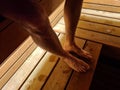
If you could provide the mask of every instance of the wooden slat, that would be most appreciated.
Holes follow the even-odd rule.
[[[82,9],[82,13],[87,14],[96,15],[106,17],[117,19],[119,19],[120,21],[120,14],[118,13],[107,12],[98,10],[85,9]]]
[[[84,0],[84,2],[94,3],[107,5],[120,6],[120,0]]]
[[[58,57],[57,56],[52,54],[48,52],[47,53],[43,58],[39,64],[37,66],[29,77],[25,82],[21,88],[19,89],[22,90],[29,90],[27,89],[32,90],[40,90],[44,84],[50,73],[56,64],[58,60]],[[61,40],[62,38],[63,37],[58,38]]]
[[[91,64],[89,65],[91,65],[91,69],[89,70],[85,73],[80,73],[74,72],[71,78],[66,90],[89,90],[89,87],[91,83],[92,79],[96,66],[98,58],[99,57],[102,46],[101,44],[90,42],[88,41],[85,47],[85,50],[89,51],[93,56],[93,58],[94,62]]]
[[[49,78],[47,82],[43,88],[43,90],[64,90],[65,87],[70,75],[72,71],[72,70],[61,58],[59,62],[57,65]],[[79,47],[83,47],[85,43],[85,41],[77,38],[75,40],[77,44]],[[64,41],[64,37],[62,41],[63,43]]]
[[[9,88],[12,90],[18,90],[19,88],[28,76],[32,71],[37,64],[41,59],[42,57],[45,53],[45,51],[38,47],[33,51],[33,52],[26,60],[23,64],[22,66],[21,64],[21,66],[10,79],[5,85],[2,89],[3,90],[9,90]]]
[[[117,37],[108,35],[95,32],[85,30],[81,29],[79,29],[78,31],[77,29],[76,36],[89,40],[101,43],[112,46],[120,48],[120,37]]]
[[[25,53],[20,57],[19,58],[10,68],[0,80],[1,81],[0,86],[1,89],[3,86],[11,77],[18,69],[24,62],[31,53],[31,51],[32,51],[36,48],[36,44],[34,44],[28,49],[27,49]],[[14,85],[14,84],[13,83],[13,85]]]
[[[77,27],[89,30],[103,33],[117,36],[120,36],[120,27],[116,27],[108,25],[100,24],[99,21],[101,20],[99,20],[95,22],[91,22],[87,21],[79,20]],[[64,24],[64,19],[62,18],[59,22],[59,23]],[[97,22],[99,23],[96,23]]]
[[[19,24],[15,23],[13,23],[9,24],[5,29],[4,27],[4,30],[0,32],[0,50],[3,52],[0,52],[0,62],[1,64],[4,63],[5,59],[17,48],[20,44],[22,44],[23,41],[27,39],[26,38],[30,35],[28,35],[27,31],[24,31],[26,30],[22,28]]]
[[[2,83],[6,85],[1,89],[6,90],[8,90],[8,87],[10,87],[14,90],[17,90],[22,84],[34,68],[37,64],[39,62],[40,58],[42,58],[45,52],[46,51],[44,51],[41,49],[37,48],[35,52],[32,52],[32,55],[28,57],[28,56],[29,55],[31,55],[27,52],[29,52],[31,51],[31,49],[27,49],[29,50],[25,52],[25,53],[29,54],[27,55],[25,54],[21,55],[23,56],[19,58],[21,59],[17,61],[18,62],[14,64],[9,71],[6,72],[6,75],[3,76],[1,80],[1,81],[5,81]],[[29,70],[26,70],[26,66],[27,67],[30,65]],[[5,84],[6,80],[10,79],[9,78],[11,79]],[[35,42],[34,44],[33,42],[34,45],[31,45],[34,46],[35,44],[35,48],[36,46]],[[28,63],[27,63],[30,59],[31,61]],[[12,72],[14,71],[14,76],[13,73],[9,73]],[[26,62],[23,63],[23,60]],[[24,76],[22,75],[24,72]],[[31,64],[31,65],[29,64],[30,62]],[[33,55],[36,54],[38,55]],[[15,70],[18,69],[17,71]],[[30,47],[32,48],[34,47]],[[23,64],[22,66],[22,62]],[[28,61],[27,59],[28,58]],[[35,63],[32,63],[33,62]],[[22,76],[24,77],[21,77]],[[21,78],[18,78],[19,77]]]
[[[117,37],[113,36],[100,33],[95,32],[82,29],[77,28],[76,32],[76,36],[82,38],[93,41],[101,43],[112,46],[120,48],[120,37]],[[53,28],[57,31],[56,32],[66,33],[65,32],[65,26],[62,24],[57,24],[56,27]]]
[[[92,9],[98,10],[107,11],[113,12],[120,13],[120,7],[111,6],[98,4],[90,3],[83,3],[83,8]]]
[[[91,22],[83,21],[80,20],[77,27],[84,28],[82,29],[87,29],[93,31],[99,32],[112,35],[119,36],[120,36],[120,28],[112,26],[100,24],[99,23],[95,23]]]
[[[35,69],[29,77],[25,82],[21,88],[19,89],[22,90],[40,90],[40,89],[45,82],[45,81],[49,75],[52,69],[57,62],[58,58],[58,57],[49,53],[47,53],[43,58],[40,63],[39,63]]]
[[[23,54],[26,50],[26,49],[30,47],[30,46],[33,42],[32,38],[30,37],[28,37],[25,42],[22,42],[24,43],[20,45],[19,48],[14,51],[5,61],[0,67],[0,71],[1,75],[0,73],[0,78],[2,78],[2,77],[7,71],[16,61],[22,54],[23,56]],[[18,54],[18,52],[19,52],[19,53]]]
[[[103,17],[95,15],[83,14],[82,13],[80,19],[83,20],[93,22],[101,23],[107,25],[115,26],[120,27],[120,20],[111,18]]]

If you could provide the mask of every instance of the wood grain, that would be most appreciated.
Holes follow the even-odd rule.
[[[103,21],[103,24],[99,22],[101,20],[99,19],[94,19],[97,21],[93,22],[89,21],[92,19],[89,20],[89,18],[92,18],[90,17],[88,18],[87,19],[87,21],[81,20],[79,20],[77,27],[77,28],[81,28],[86,29],[92,31],[103,33],[112,35],[116,36],[120,36],[120,27],[113,26],[109,25],[106,25],[104,22],[106,21]],[[64,19],[62,18],[59,23],[62,24],[64,24]],[[110,24],[113,22],[111,21],[112,22],[108,24]],[[81,16],[81,18],[82,18],[82,17]],[[86,20],[86,19],[85,19],[85,20]]]
[[[119,2],[120,4],[120,1],[118,0],[84,0],[84,2],[94,3],[106,5],[119,6],[120,6]]]
[[[97,61],[99,57],[102,46],[101,44],[90,42],[88,41],[85,46],[85,50],[89,51],[93,56],[93,58],[94,62],[90,64],[91,68],[90,70],[89,70],[85,73],[80,73],[74,72],[72,76],[66,89],[67,90],[89,90],[89,87],[91,83],[94,72],[96,67]]]
[[[43,88],[43,90],[54,90],[52,89],[57,90],[64,90],[64,89],[71,74],[72,70],[62,59],[62,57],[59,62],[50,76],[47,82]],[[83,47],[85,43],[85,41],[77,38],[75,39],[77,44],[79,47]],[[60,41],[64,42],[64,36],[63,39]],[[63,36],[62,34],[61,37]]]
[[[116,47],[120,48],[120,38],[115,36],[105,34],[101,33],[95,32],[88,30],[77,28],[76,32],[76,36],[87,40],[93,41],[104,44]],[[56,31],[57,32],[65,33],[65,26],[62,24],[57,24],[54,28]]]
[[[83,8],[89,9],[98,10],[104,11],[113,12],[120,13],[120,7],[111,6],[97,3],[83,3]]]

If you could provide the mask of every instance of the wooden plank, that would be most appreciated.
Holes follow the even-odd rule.
[[[91,65],[91,69],[89,70],[85,73],[79,73],[75,72],[73,73],[69,83],[66,90],[89,90],[90,85],[92,80],[93,75],[96,67],[97,61],[99,57],[102,46],[101,44],[90,42],[88,41],[85,47],[85,50],[89,51],[93,56],[93,58],[94,62],[91,64],[89,65]]]
[[[120,20],[114,18],[110,18],[106,16],[108,15],[101,16],[98,14],[93,14],[95,13],[90,14],[86,12],[87,13],[82,13],[80,17],[80,19],[86,21],[95,22],[107,25],[115,26],[120,27]],[[64,23],[64,20],[62,16],[62,20],[59,21],[59,23]],[[105,17],[104,18],[104,16],[105,16]]]
[[[45,85],[42,89],[45,90],[64,90],[65,87],[70,75],[72,71],[72,70],[62,59],[62,57],[59,62],[50,76]],[[77,44],[79,47],[83,47],[85,43],[85,41],[77,38],[75,38],[75,40]],[[63,37],[62,42],[64,42],[64,37],[62,34],[61,37]]]
[[[2,83],[6,85],[1,89],[5,90],[9,89],[7,88],[10,87],[14,90],[18,90],[19,88],[26,79],[31,72],[39,62],[40,58],[42,58],[45,53],[45,51],[39,48],[37,48],[35,52],[32,52],[32,57],[30,56],[28,57],[28,55],[31,55],[27,52],[29,52],[32,50],[30,49],[29,49],[26,51],[25,52],[20,58],[20,60],[19,60],[12,66],[10,70],[5,73],[7,74],[3,76],[1,80],[4,82]],[[33,46],[37,47],[36,46],[36,45],[37,44],[33,43],[34,45],[33,44],[31,48],[33,48]],[[11,73],[9,72],[13,72],[14,70],[14,75]],[[30,67],[26,69],[26,67],[28,67],[30,65]],[[9,78],[10,80],[8,82],[7,81]],[[30,61],[29,62],[29,63],[26,62]],[[25,61],[24,63],[22,62]],[[5,84],[6,81],[7,83]],[[29,54],[27,55],[25,54]],[[27,57],[28,59],[27,61]],[[31,64],[29,64],[30,62]],[[19,77],[21,78],[18,78]]]
[[[2,89],[3,90],[9,90],[9,88],[12,90],[18,90],[19,88],[22,84],[32,71],[37,64],[41,59],[45,53],[45,50],[40,49],[42,48],[37,47],[33,52],[26,60],[21,66],[10,79],[5,85]]]
[[[105,11],[113,12],[120,13],[120,7],[111,6],[107,5],[104,5],[92,3],[83,3],[83,8],[90,9],[100,10]]]
[[[16,61],[26,50],[28,47],[29,49],[29,47],[33,42],[32,38],[30,37],[29,37],[25,40],[26,41],[22,43],[18,48],[18,49],[15,50],[5,61],[0,67],[0,73],[1,71],[0,78],[2,78],[2,77],[7,71]]]
[[[89,30],[103,33],[117,36],[120,36],[120,27],[116,27],[108,25],[101,24],[99,23],[95,23],[101,21],[99,20],[95,22],[91,22],[87,21],[79,20],[77,27],[80,28],[81,28]],[[59,23],[64,24],[64,19],[62,18],[59,22]]]
[[[112,46],[120,48],[120,37],[117,37],[113,36],[100,33],[95,32],[82,29],[78,28],[77,29],[79,30],[76,30],[76,36],[82,38],[93,41],[101,43]],[[56,32],[66,33],[65,32],[65,26],[62,24],[57,24],[54,28]]]
[[[49,75],[52,69],[57,62],[58,58],[58,57],[52,54],[48,53],[43,57],[43,58],[40,63],[39,63],[35,69],[28,78],[23,85],[19,90],[40,90],[40,89],[45,82],[45,81]]]
[[[17,60],[9,69],[4,75],[5,76],[1,76],[3,77],[0,79],[1,84],[0,82],[0,87],[1,89],[4,85],[11,77],[18,69],[24,62],[31,53],[31,51],[32,51],[36,48],[36,44],[32,44],[34,45],[30,45],[32,46],[28,48],[24,54],[20,57],[19,56],[19,60],[18,58]],[[14,83],[13,85],[15,85]]]
[[[106,5],[119,6],[120,6],[119,2],[120,4],[120,0],[84,0],[84,2],[94,3]]]
[[[58,56],[52,54],[48,52],[47,53],[43,58],[39,64],[37,66],[32,73],[28,78],[20,89],[21,90],[29,90],[27,89],[32,90],[40,90],[44,84],[50,73],[56,64],[58,60]],[[58,38],[61,40],[62,37]]]
[[[0,63],[3,63],[6,58],[21,44],[22,44],[23,41],[27,39],[26,38],[28,37],[28,32],[23,29],[19,24],[15,23],[13,23],[9,24],[5,29],[4,27],[4,30],[0,32],[0,50],[3,52],[0,52]]]
[[[85,14],[95,15],[99,16],[112,18],[117,19],[119,19],[120,21],[120,14],[119,13],[115,13],[104,11],[97,10],[87,9],[82,9],[82,13]]]
[[[82,13],[80,19],[86,21],[94,22],[101,23],[107,25],[115,26],[120,27],[120,20],[111,18],[103,17],[95,15],[83,14]]]
[[[112,35],[119,36],[120,36],[120,28],[118,27],[116,27],[108,25],[101,24],[97,23],[84,21],[80,20],[78,23],[78,26],[77,27],[90,30],[93,31],[99,32]]]
[[[99,33],[85,30],[81,29],[79,29],[78,31],[77,29],[76,36],[89,40],[101,43],[112,46],[120,48],[120,37],[117,37],[109,35]]]

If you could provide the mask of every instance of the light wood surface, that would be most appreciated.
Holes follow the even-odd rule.
[[[89,3],[83,3],[83,8],[90,9],[98,10],[105,11],[113,12],[120,13],[120,6],[118,7],[110,5],[106,5],[98,3],[91,3],[87,2]],[[93,0],[91,0],[91,1],[92,1]],[[97,1],[98,0],[96,0],[96,1]]]
[[[61,59],[63,58],[61,58],[53,71],[46,83],[44,87],[43,86],[43,90],[54,90],[52,89],[57,90],[64,90],[65,87],[70,76],[72,72],[72,69]],[[77,38],[75,39],[78,46],[82,48],[84,46],[85,42],[85,40],[82,40]],[[64,36],[62,34],[61,37],[63,37],[61,40],[63,43],[64,41]]]
[[[26,54],[30,56],[29,57],[25,55],[26,56],[23,56],[22,60],[27,60],[20,64],[8,65],[11,69],[10,72],[8,68],[4,67],[4,65],[1,67],[3,67],[0,82],[0,90],[3,86],[2,90],[41,90],[39,89],[48,90],[89,90],[90,85],[93,77],[97,62],[98,59],[101,51],[101,49],[104,44],[120,48],[120,24],[119,26],[120,20],[120,14],[116,12],[118,11],[117,10],[120,6],[118,2],[120,2],[119,0],[114,1],[112,0],[98,0],[84,0],[84,2],[81,16],[79,20],[78,25],[76,29],[76,33],[75,38],[76,42],[79,47],[84,47],[84,49],[90,52],[93,56],[94,61],[91,65],[91,69],[87,71],[89,72],[83,73],[78,73],[74,71],[69,67],[62,61],[62,58],[58,58],[57,56],[47,52],[45,54],[45,51],[37,47],[34,51],[29,51],[32,54]],[[64,40],[65,30],[65,26],[63,18],[63,7],[64,3],[58,8],[57,8],[49,18],[52,26],[55,31],[60,33],[60,34],[59,38],[63,46]],[[14,53],[10,58],[14,58],[18,59],[20,57],[19,54],[15,54],[15,57],[13,57]],[[9,62],[14,64],[13,60]],[[28,53],[28,51],[23,51],[25,52],[23,53]],[[34,41],[30,41],[31,44]],[[6,63],[6,65],[8,64],[10,63]],[[109,8],[112,7],[111,9]],[[18,67],[17,69],[15,68]],[[11,74],[9,73],[12,72]],[[11,75],[10,77],[8,76]]]
[[[106,24],[104,24],[104,21],[103,24],[102,23],[99,23],[100,19],[98,19],[98,22],[96,18],[95,22],[92,22],[90,21],[91,19],[90,20],[88,19],[86,22],[85,20],[79,20],[79,22],[78,22],[78,26],[77,26],[78,28],[86,29],[90,31],[95,31],[96,32],[104,33],[104,34],[110,34],[110,35],[114,35],[114,36],[120,36],[120,27],[112,26],[111,25],[106,25]],[[63,18],[59,22],[60,24],[64,24],[64,19]],[[90,16],[89,18],[91,18]],[[82,16],[81,17],[82,18]],[[88,20],[89,20],[89,21]],[[111,23],[112,23],[112,22]]]
[[[118,0],[84,0],[84,2],[94,3],[106,5],[116,6],[120,6],[119,2],[120,4],[120,1]]]
[[[95,32],[89,30],[77,28],[76,35],[76,37],[82,38],[88,40],[93,41],[104,44],[116,47],[120,48],[120,37],[113,36],[101,33]],[[65,33],[65,26],[62,24],[57,24],[56,27],[53,28],[58,32]]]
[[[102,46],[102,44],[95,43],[91,42],[88,41],[85,46],[85,50],[89,51],[93,56],[93,59],[95,61],[91,64],[89,65],[91,65],[91,69],[89,70],[85,73],[77,73],[75,72],[73,73],[71,78],[69,82],[66,90],[89,90],[90,85],[92,80],[93,75],[96,67],[97,61],[99,57]]]
[[[107,17],[100,16],[87,14],[88,13],[84,14],[82,12],[80,19],[86,21],[97,23],[101,24],[99,23],[112,26],[120,27],[120,23],[119,25],[120,21],[120,20]]]
[[[82,13],[86,14],[95,15],[99,16],[112,18],[115,19],[119,19],[120,21],[120,14],[119,13],[115,13],[111,12],[98,10],[88,9],[82,9]]]

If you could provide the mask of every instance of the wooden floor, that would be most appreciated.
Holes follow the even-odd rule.
[[[82,12],[77,28],[75,39],[78,46],[88,51],[93,55],[94,63],[90,64],[91,68],[88,72],[84,73],[78,73],[74,71],[70,68],[63,62],[61,58],[57,57],[57,56],[45,51],[42,49],[36,46],[36,45],[32,40],[30,37],[16,50],[16,52],[11,55],[8,59],[9,61],[3,64],[0,69],[1,70],[0,87],[3,90],[41,90],[39,89],[48,90],[89,90],[90,85],[93,77],[97,62],[98,59],[103,45],[108,45],[120,48],[120,4],[119,6],[120,1],[118,0],[115,1],[111,0],[84,0],[84,2]],[[50,16],[50,20],[54,30],[59,33],[56,33],[61,42],[62,46],[64,42],[65,31],[65,28],[63,16],[63,4]],[[56,17],[52,22],[51,18],[55,17],[54,15],[58,15]],[[13,63],[10,66],[9,63]],[[19,57],[17,56],[22,55]],[[13,61],[16,60],[16,62]],[[5,67],[8,66],[10,67]]]

